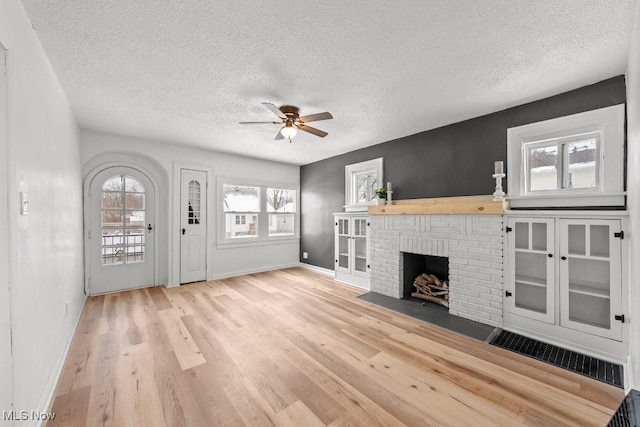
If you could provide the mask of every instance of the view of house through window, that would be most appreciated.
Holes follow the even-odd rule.
[[[527,182],[528,192],[549,191],[564,189],[586,189],[598,187],[599,164],[597,162],[600,138],[598,132],[586,135],[580,135],[547,141],[533,142],[525,144],[527,156]]]
[[[145,189],[139,181],[128,175],[116,175],[106,180],[102,188],[101,216],[102,220],[102,265],[108,265],[139,262],[144,261],[145,243]]]
[[[296,235],[297,195],[297,190],[292,188],[261,185],[222,183],[222,196],[224,232],[224,240],[230,241],[291,237]]]
[[[251,214],[260,212],[260,188],[256,186],[239,185],[223,184],[223,201],[225,216],[225,238],[232,239],[253,238],[258,237],[258,226],[257,215]]]
[[[296,191],[288,189],[267,188],[267,211],[269,214],[269,236],[293,236],[295,232],[294,224],[295,226],[296,198]]]

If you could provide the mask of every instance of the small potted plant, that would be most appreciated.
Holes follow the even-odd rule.
[[[376,201],[376,205],[384,205],[386,201],[387,193],[386,189],[384,187],[380,187],[374,190],[374,192],[377,197]]]

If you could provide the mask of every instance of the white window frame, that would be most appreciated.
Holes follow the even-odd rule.
[[[621,104],[613,106],[507,129],[507,168],[508,198],[513,208],[565,207],[625,206],[624,177],[624,135],[625,105]],[[559,144],[576,136],[596,133],[600,136],[596,152],[597,188],[560,188],[556,190],[536,191],[528,191],[528,144],[557,140]],[[564,159],[559,171],[563,176],[568,173],[567,159]]]
[[[370,199],[366,202],[356,202],[357,176],[364,173],[376,175],[378,183],[375,188],[384,187],[383,166],[383,157],[345,166],[345,211],[366,211],[368,206],[376,204],[375,203],[373,190]]]
[[[236,247],[267,244],[282,241],[294,241],[299,240],[300,228],[300,190],[297,184],[274,182],[259,182],[243,179],[239,179],[224,177],[218,177],[217,182],[217,199],[218,203],[217,214],[218,219],[217,230],[217,244],[223,247]],[[234,214],[239,215],[250,215],[257,216],[258,222],[258,235],[254,237],[232,238],[227,238],[225,228],[225,214],[229,212],[224,212],[224,193],[223,189],[225,184],[232,185],[253,186],[259,188],[260,212],[239,212]],[[290,190],[296,192],[296,211],[293,213],[295,217],[294,231],[294,235],[278,236],[269,236],[269,212],[267,212],[267,198],[266,196],[267,188],[274,188]]]
[[[600,172],[602,165],[600,153],[602,141],[601,133],[598,131],[594,131],[557,138],[541,140],[535,140],[523,143],[524,168],[523,166],[525,184],[525,195],[550,194],[563,194],[566,192],[597,192],[600,188]],[[596,139],[595,158],[595,187],[571,188],[570,183],[569,156],[568,155],[567,146],[576,141],[584,140],[587,139]],[[532,170],[530,166],[530,153],[532,149],[544,147],[558,147],[558,159],[560,163],[557,176],[557,188],[553,190],[531,190],[531,176]]]

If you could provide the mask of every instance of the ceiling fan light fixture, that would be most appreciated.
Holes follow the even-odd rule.
[[[287,123],[284,127],[281,128],[280,132],[282,136],[290,140],[297,134],[297,130],[291,123]]]

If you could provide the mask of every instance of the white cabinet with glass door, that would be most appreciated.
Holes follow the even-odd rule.
[[[509,276],[505,292],[506,298],[505,303],[508,310],[515,314],[550,323],[554,323],[555,304],[554,267],[554,220],[541,218],[535,219],[522,219],[510,218],[507,222],[507,242],[510,249],[508,254]]]
[[[506,239],[506,271],[504,302],[504,328],[537,337],[542,340],[589,353],[589,349],[613,360],[623,358],[626,350],[625,325],[626,277],[623,273],[627,248],[622,229],[624,213],[618,219],[591,212],[592,217],[575,212],[533,216],[513,214],[507,218]]]
[[[621,225],[619,220],[601,220],[559,219],[560,262],[560,324],[565,327],[582,331],[591,334],[616,339],[621,339],[623,316],[621,303]]]
[[[361,214],[356,214],[341,213],[335,215],[335,275],[336,279],[365,288],[369,289],[369,270],[368,217]]]

